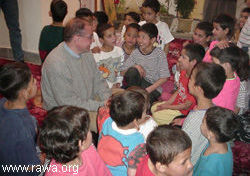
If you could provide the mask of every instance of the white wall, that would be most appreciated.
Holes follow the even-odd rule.
[[[42,29],[43,26],[51,23],[52,21],[48,14],[51,0],[20,0],[18,1],[19,5],[19,17],[20,27],[22,35],[22,45],[24,50],[29,52],[38,53],[38,45],[40,33]],[[2,11],[1,10],[0,17],[0,48],[10,48],[8,29],[7,28]],[[68,7],[68,13],[66,17],[64,22],[67,22],[70,18],[74,17],[75,13],[76,10],[79,9],[80,3],[79,5],[79,0],[63,0],[67,3]]]

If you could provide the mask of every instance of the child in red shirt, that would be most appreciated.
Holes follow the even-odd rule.
[[[193,43],[191,44],[187,44],[183,49],[180,57],[178,60],[180,67],[181,71],[178,90],[172,95],[168,101],[161,102],[154,105],[153,105],[151,110],[153,116],[155,120],[159,125],[164,124],[170,124],[174,117],[175,117],[179,115],[187,115],[190,110],[192,110],[196,103],[196,101],[194,97],[190,94],[189,93],[188,86],[189,78],[191,74],[193,68],[196,64],[201,62],[205,54],[205,50],[202,46],[198,44]]]

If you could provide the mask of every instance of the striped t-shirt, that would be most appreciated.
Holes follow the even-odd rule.
[[[168,65],[168,64],[165,53],[159,48],[154,48],[150,54],[144,55],[138,48],[133,51],[128,59],[127,59],[122,67],[122,70],[126,70],[130,67],[134,66],[135,65],[141,65],[144,69],[146,73],[145,79],[152,84],[154,83],[161,78],[166,78],[170,76]],[[161,88],[159,87],[157,90],[161,92]]]

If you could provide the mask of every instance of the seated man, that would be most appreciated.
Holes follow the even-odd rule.
[[[85,20],[78,18],[74,18],[66,24],[64,32],[64,42],[60,43],[57,47],[50,52],[45,61],[42,68],[42,78],[41,83],[44,107],[47,111],[54,107],[64,105],[71,105],[85,108],[89,111],[95,112],[101,106],[102,106],[111,94],[111,92],[105,80],[101,76],[91,52],[89,51],[93,33],[91,25]],[[92,131],[96,131],[96,113],[92,113],[90,112],[91,124],[90,128]],[[97,101],[96,97],[98,97],[100,101]]]

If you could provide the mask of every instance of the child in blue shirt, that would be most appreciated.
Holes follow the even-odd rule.
[[[128,160],[131,153],[135,148],[141,144],[145,143],[145,139],[142,133],[139,132],[140,125],[146,121],[146,111],[148,108],[148,102],[144,96],[140,93],[132,90],[125,90],[124,92],[116,94],[111,98],[110,109],[110,117],[105,120],[100,126],[100,130],[98,146],[98,152],[113,175],[126,176],[128,169]]]
[[[201,126],[201,131],[203,135],[207,138],[209,142],[201,154],[201,155],[194,168],[194,176],[231,176],[233,169],[233,158],[231,148],[229,143],[226,143],[233,138],[236,131],[238,127],[238,122],[234,113],[230,110],[224,108],[218,107],[212,107],[207,110]]]
[[[1,165],[0,170],[0,175],[13,175],[11,176],[19,175],[38,175],[36,171],[33,166],[40,164],[39,156],[38,158],[37,154],[35,137],[36,139],[36,122],[34,117],[30,115],[26,105],[27,101],[35,96],[37,91],[36,81],[33,77],[29,68],[26,64],[20,63],[13,63],[4,65],[0,69],[0,94],[4,96],[0,101],[0,144],[1,148],[0,153],[0,161]],[[4,171],[3,167],[9,165],[16,166],[18,167],[20,165],[26,167],[27,171],[22,172],[14,171]]]

